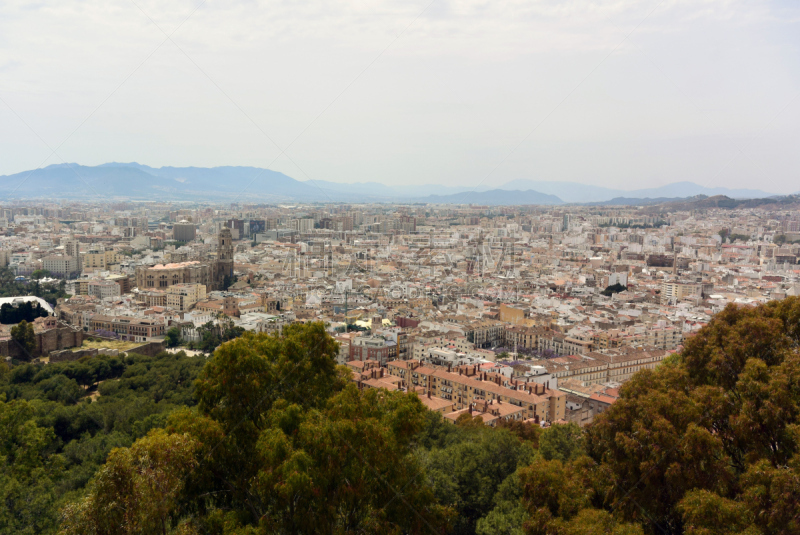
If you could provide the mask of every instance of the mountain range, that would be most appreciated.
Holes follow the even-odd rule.
[[[101,199],[124,198],[144,200],[176,200],[205,201],[213,199],[224,201],[256,200],[262,202],[411,202],[453,204],[484,204],[488,205],[590,203],[613,204],[651,204],[701,195],[711,196],[722,195],[732,198],[766,198],[775,194],[753,189],[710,188],[690,182],[678,182],[655,188],[622,190],[571,182],[520,179],[501,184],[482,184],[475,188],[434,185],[411,185],[395,187],[376,182],[342,183],[318,180],[299,181],[280,172],[254,167],[230,166],[208,168],[198,167],[152,167],[136,163],[109,163],[96,166],[84,166],[77,164],[57,164],[34,170],[0,177],[0,198]]]

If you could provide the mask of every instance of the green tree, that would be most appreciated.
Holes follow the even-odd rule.
[[[524,523],[527,518],[525,506],[523,502],[522,485],[518,471],[506,478],[499,486],[493,498],[493,509],[476,522],[476,535],[524,535]]]
[[[0,533],[36,534],[54,529],[57,523],[57,512],[51,507],[57,492],[53,479],[61,465],[60,458],[52,455],[56,445],[56,438],[52,430],[38,425],[34,422],[35,410],[28,402],[21,400],[6,402],[4,396],[0,396],[0,478]]]
[[[51,276],[51,273],[47,270],[41,269],[37,269],[32,272],[31,277],[33,279],[38,280],[43,278],[47,278]]]
[[[620,293],[626,291],[628,287],[618,283],[608,286],[600,293],[605,296],[611,296],[616,293]]]
[[[30,284],[16,281],[14,273],[7,267],[0,267],[0,297],[10,297],[34,295],[43,299],[54,306],[59,298],[67,297],[65,290],[65,281],[61,280],[56,284],[41,284],[36,279]],[[2,323],[17,323],[17,321],[5,321]],[[20,318],[32,320],[32,318]]]
[[[358,390],[334,364],[338,348],[321,323],[289,326],[281,337],[250,333],[222,345],[207,363],[197,383],[198,411],[185,409],[172,415],[166,429],[136,442],[130,449],[115,450],[94,480],[88,496],[67,507],[64,533],[107,532],[114,526],[126,526],[126,533],[160,532],[317,533],[420,533],[432,529],[444,533],[452,519],[452,510],[437,504],[432,490],[422,476],[422,463],[412,455],[414,439],[428,423],[427,410],[416,395],[378,389]],[[159,451],[179,438],[192,446],[180,447],[175,462],[157,462],[166,456]],[[150,444],[152,437],[158,437],[158,444]]]
[[[33,325],[24,320],[23,320],[11,329],[11,338],[25,351],[27,358],[31,357],[36,348],[36,340]]]
[[[705,521],[712,497],[722,509],[747,507],[757,529],[765,533],[794,532],[800,512],[800,497],[793,482],[799,481],[798,438],[795,431],[800,407],[800,355],[800,299],[790,298],[756,307],[728,306],[695,336],[687,340],[683,353],[654,370],[641,371],[621,389],[621,396],[608,411],[597,418],[586,439],[590,456],[614,483],[605,495],[605,505],[613,507],[615,514],[675,533],[683,531],[686,523],[696,527],[695,533],[713,533],[714,526]],[[745,518],[737,526],[750,530]]]
[[[15,306],[8,303],[3,304],[0,308],[0,323],[7,324],[15,324],[23,321],[31,322],[40,317],[45,317],[50,314],[35,301],[25,301]]]
[[[166,424],[166,414],[178,407],[194,404],[193,381],[203,364],[202,360],[165,352],[153,357],[129,354],[125,357],[100,356],[78,362],[17,365],[11,371],[6,364],[0,365],[0,505],[0,533],[36,533],[53,534],[57,528],[59,511],[64,504],[77,499],[84,494],[86,486],[114,448],[131,446],[137,439]],[[87,399],[94,385],[99,385],[91,402]],[[89,389],[81,388],[76,379]]]
[[[61,533],[67,535],[114,533],[135,534],[159,533],[165,535],[171,532],[176,522],[174,516],[183,485],[184,476],[198,463],[193,453],[197,447],[196,441],[185,435],[171,434],[159,430],[136,442],[132,447],[115,449],[110,454],[108,460],[92,481],[88,495],[80,501],[70,504],[64,509]]]
[[[534,454],[533,444],[522,440],[508,429],[492,429],[479,421],[476,425],[465,421],[466,425],[461,425],[462,432],[449,444],[444,447],[433,449],[427,456],[426,473],[440,502],[454,508],[458,514],[454,529],[454,533],[475,533],[477,521],[491,512],[495,506],[495,497],[502,483],[516,472],[517,468],[528,463]]]
[[[569,461],[577,457],[583,453],[583,431],[576,423],[569,423],[567,424],[554,424],[544,430],[539,437],[539,451],[546,460],[559,460],[563,462]]]
[[[729,236],[730,243],[731,242],[732,243],[738,240],[744,242],[748,242],[751,238],[749,235],[734,233]]]
[[[745,503],[724,498],[712,492],[704,490],[694,490],[687,493],[678,506],[678,510],[682,513],[685,524],[685,534],[690,535],[726,535],[730,534],[751,535],[758,535],[762,533],[754,524],[754,515]]]
[[[176,327],[172,327],[168,329],[165,335],[165,340],[168,347],[174,347],[180,344],[181,340],[181,335],[180,330]]]
[[[532,465],[520,471],[519,478],[522,485],[523,502],[529,514],[529,518],[524,524],[525,532],[529,535],[581,535],[588,534],[639,535],[643,533],[641,527],[633,523],[621,523],[608,512],[595,507],[601,500],[603,493],[597,486],[600,486],[597,471],[590,459],[583,457],[571,463],[563,463],[558,460],[546,460],[539,456]]]
[[[445,531],[452,515],[449,510],[438,505],[431,490],[420,476],[422,468],[410,455],[411,440],[423,425],[425,408],[416,396],[371,389],[360,393],[352,383],[342,392],[333,397],[324,410],[306,413],[298,406],[279,402],[271,412],[272,426],[260,436],[257,450],[262,462],[256,490],[266,513],[262,525],[267,533],[308,533],[365,532],[372,533]],[[395,492],[404,488],[400,497]]]
[[[247,419],[240,427],[244,435],[248,435],[247,429],[259,427],[274,400],[281,398],[306,408],[318,407],[334,393],[344,387],[346,380],[335,367],[339,344],[326,333],[322,322],[287,325],[281,337],[247,332],[242,336],[220,346],[201,373],[197,383],[198,396],[202,412],[232,428]]]

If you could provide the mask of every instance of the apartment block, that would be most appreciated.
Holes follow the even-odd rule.
[[[415,360],[393,361],[388,364],[389,373],[403,379],[402,387],[420,386],[440,398],[453,402],[457,410],[473,407],[480,409],[489,404],[501,404],[505,403],[521,408],[520,415],[525,419],[553,422],[564,418],[565,412],[566,394],[539,383],[523,383],[499,374],[481,372],[477,366],[460,366],[454,371],[426,366]]]
[[[89,323],[89,327],[90,331],[110,331],[119,335],[122,340],[133,341],[148,341],[153,338],[158,337],[163,337],[165,332],[165,323],[155,320],[124,316],[110,316],[98,314],[92,317]]]
[[[183,283],[170,286],[166,289],[166,302],[167,306],[171,307],[183,312],[191,310],[198,301],[206,298],[206,285],[195,283]]]

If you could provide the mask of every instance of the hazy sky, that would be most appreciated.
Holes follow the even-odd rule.
[[[249,165],[274,168],[300,180],[375,181],[391,184],[499,185],[512,179],[569,180],[620,188],[649,187],[686,179],[708,186],[753,187],[782,194],[800,190],[800,3],[749,0],[479,1],[307,1],[3,0],[0,7],[0,175],[65,161],[91,165],[112,161],[136,161],[154,166]]]

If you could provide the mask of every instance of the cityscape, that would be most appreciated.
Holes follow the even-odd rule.
[[[201,205],[189,207],[171,203],[13,204],[2,209],[2,264],[15,281],[62,288],[65,295],[52,304],[36,299],[53,314],[33,321],[38,342],[30,357],[48,360],[50,331],[77,333],[60,337],[57,359],[82,359],[81,339],[100,333],[131,346],[163,342],[168,332],[176,332],[181,345],[201,347],[208,324],[221,331],[228,326],[255,333],[280,333],[287,324],[320,321],[339,344],[338,364],[349,367],[359,387],[418,392],[425,404],[455,421],[464,411],[480,415],[489,426],[503,418],[588,425],[619,396],[619,388],[640,369],[653,369],[729,304],[751,306],[800,294],[800,214],[794,205],[734,209],[715,207],[706,198],[681,205],[583,207],[440,205]],[[24,359],[23,349],[9,342],[11,325],[4,325],[3,356]],[[508,402],[499,412],[490,405],[495,400]],[[493,391],[478,388],[485,380],[493,383]],[[7,297],[3,301],[13,306],[19,298]]]
[[[0,535],[800,535],[800,4],[783,0],[544,0],[302,1],[233,0],[23,1],[0,2]]]
[[[493,206],[442,204],[216,204],[164,201],[10,201],[0,207],[0,268],[3,284],[0,336],[7,411],[28,403],[43,425],[63,407],[76,407],[82,416],[52,436],[66,447],[38,443],[63,465],[18,479],[68,488],[68,496],[95,495],[107,470],[126,451],[179,446],[193,434],[163,435],[158,426],[194,426],[208,416],[179,412],[196,398],[210,411],[258,400],[234,425],[275,414],[288,401],[270,398],[286,381],[312,381],[313,389],[296,384],[286,396],[301,405],[329,388],[345,390],[405,423],[391,443],[430,433],[448,436],[416,444],[408,467],[442,479],[416,485],[408,472],[395,477],[415,489],[407,495],[422,524],[406,524],[407,533],[446,530],[488,534],[505,525],[513,534],[538,518],[546,527],[566,521],[523,509],[537,502],[519,479],[537,480],[537,463],[581,464],[592,441],[625,410],[642,410],[649,402],[630,397],[642,386],[717,343],[721,352],[795,351],[800,299],[800,212],[796,196],[755,200],[700,196],[676,201],[639,205]],[[185,465],[149,467],[173,482],[144,494],[169,499],[186,491],[200,462],[176,453]],[[497,504],[468,498],[472,481],[500,469],[489,488],[513,485],[521,496]],[[51,505],[38,525],[61,526],[59,533],[81,533],[97,521],[74,509],[54,512]],[[365,466],[353,440],[366,440],[362,448],[376,448],[366,428],[349,439],[335,435],[327,438],[354,452],[353,466]],[[109,499],[130,500],[125,508],[137,515],[152,515],[137,493],[109,491]],[[177,502],[166,512],[140,520],[142,528],[124,533],[146,533],[152,521],[173,521],[184,508]],[[280,504],[271,506],[281,528],[263,527],[264,533],[279,532],[298,523]],[[757,322],[764,308],[789,320],[775,332]],[[397,491],[362,472],[378,489],[372,499],[391,502]],[[649,526],[607,516],[598,525],[642,530]],[[655,406],[641,416],[671,427],[672,416]],[[339,523],[319,513],[299,532],[319,532],[320,522]],[[398,462],[382,445],[370,466]],[[25,513],[18,492],[6,486],[12,508]],[[255,431],[246,438],[222,438],[244,448],[261,435]],[[595,525],[579,516],[565,517],[580,530]],[[210,528],[209,517],[190,521],[199,534]],[[733,322],[723,341],[713,341],[723,321]],[[247,358],[277,367],[263,376]],[[209,488],[230,483],[226,476],[210,476]],[[514,459],[504,470],[494,464],[504,454]],[[773,396],[787,396],[791,383],[781,383]],[[747,309],[757,316],[720,320]],[[733,401],[723,419],[739,417]],[[469,444],[477,448],[467,460],[460,451]],[[392,406],[417,402],[416,412]],[[545,493],[566,493],[550,482]],[[19,441],[34,440],[18,427]],[[382,526],[403,525],[402,515]],[[475,510],[450,502],[465,499]],[[649,446],[657,456],[662,438]],[[270,446],[271,457],[285,446]],[[465,472],[451,463],[474,466]],[[324,403],[344,403],[337,396]]]

